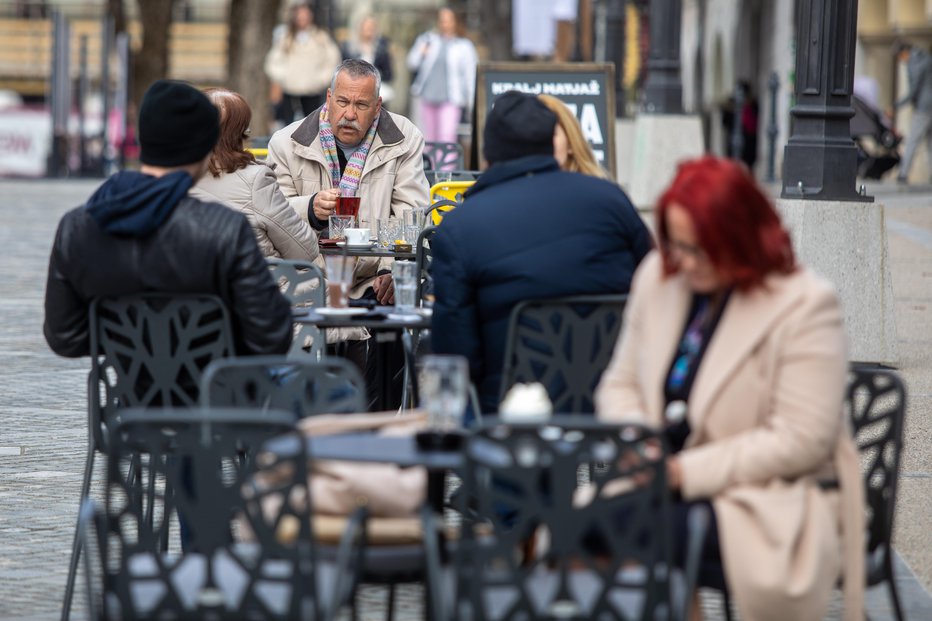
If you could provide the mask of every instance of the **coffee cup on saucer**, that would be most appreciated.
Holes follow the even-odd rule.
[[[348,228],[344,230],[345,242],[350,246],[359,246],[368,245],[370,240],[370,228]]]

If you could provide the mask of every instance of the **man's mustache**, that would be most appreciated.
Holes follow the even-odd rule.
[[[337,124],[337,128],[349,127],[355,130],[360,131],[362,129],[358,121],[353,120],[341,119]]]

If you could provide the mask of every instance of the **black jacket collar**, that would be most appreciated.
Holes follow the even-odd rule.
[[[306,117],[290,137],[302,146],[309,146],[317,138],[320,128],[319,118],[321,108],[319,108]],[[387,110],[383,107],[380,112],[377,135],[385,145],[397,144],[404,140],[403,134]]]
[[[559,170],[559,165],[553,156],[547,155],[532,155],[495,164],[485,171],[471,188],[466,192],[466,196],[472,196],[487,188],[519,177]]]

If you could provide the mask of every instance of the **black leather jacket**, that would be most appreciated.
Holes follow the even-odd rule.
[[[155,231],[144,237],[113,236],[102,230],[83,206],[66,213],[59,224],[50,258],[46,292],[44,334],[51,349],[62,356],[75,357],[89,355],[88,309],[92,298],[154,291],[215,294],[223,300],[231,316],[236,352],[240,354],[278,354],[287,352],[292,338],[291,306],[280,292],[259,249],[252,229],[244,216],[225,206],[184,197]]]

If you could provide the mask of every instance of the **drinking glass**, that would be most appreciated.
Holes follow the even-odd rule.
[[[389,248],[395,241],[403,236],[403,223],[395,217],[381,218],[377,220],[378,234],[378,241],[380,246],[384,248]]]
[[[344,229],[348,228],[355,228],[355,216],[349,215],[345,216],[341,215],[331,215],[329,218],[329,239],[345,239]]]
[[[347,308],[348,294],[352,281],[355,264],[355,258],[341,255],[326,255],[325,259],[327,271],[327,302],[329,307],[336,308]]]
[[[420,388],[421,406],[428,412],[428,423],[431,430],[444,431],[451,431],[462,427],[467,400],[468,370],[466,359],[462,356],[450,355],[428,355],[423,357],[423,363],[420,376]]]
[[[413,313],[416,303],[417,266],[414,261],[400,260],[396,260],[392,265],[392,275],[395,292],[395,309],[398,314],[408,314]]]
[[[358,214],[360,203],[360,197],[341,194],[337,199],[335,213],[342,216],[358,216]]]
[[[453,174],[452,171],[447,171],[439,170],[434,172],[434,178],[435,184],[452,182],[453,178]]]
[[[418,217],[417,210],[410,208],[405,208],[402,213],[404,226],[403,233],[403,237],[406,242],[410,244],[415,245],[420,232],[420,228],[418,222]]]

